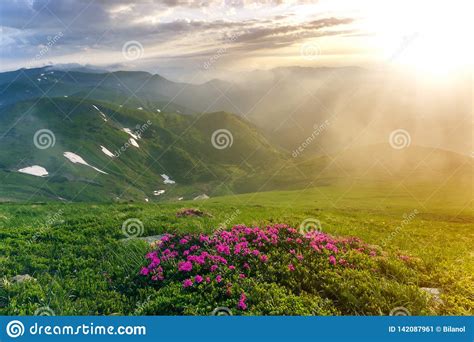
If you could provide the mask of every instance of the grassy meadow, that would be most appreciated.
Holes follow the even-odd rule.
[[[121,226],[126,219],[135,218],[144,224],[140,237],[164,234],[211,233],[218,228],[244,224],[250,227],[284,223],[297,228],[306,220],[319,221],[321,232],[337,237],[355,236],[392,259],[406,255],[412,260],[408,266],[383,266],[386,279],[399,281],[409,288],[435,288],[440,290],[439,298],[433,300],[426,296],[426,304],[410,303],[411,297],[378,298],[376,294],[383,294],[385,283],[375,285],[368,272],[365,280],[363,274],[339,273],[344,281],[352,277],[360,277],[355,286],[365,293],[378,286],[373,298],[374,306],[367,310],[347,309],[356,305],[356,291],[351,295],[351,286],[336,295],[327,309],[322,309],[316,314],[389,314],[390,307],[406,307],[413,314],[465,315],[474,313],[474,263],[472,247],[474,242],[472,199],[470,189],[458,190],[455,195],[450,187],[419,185],[408,188],[396,185],[383,187],[363,184],[347,185],[342,184],[295,191],[266,192],[214,198],[201,201],[140,204],[133,203],[113,204],[62,204],[58,203],[12,204],[0,204],[0,270],[2,285],[0,292],[0,314],[31,314],[46,307],[57,315],[166,314],[209,314],[213,307],[209,303],[193,311],[193,302],[186,296],[177,295],[172,291],[182,291],[177,284],[169,284],[169,293],[156,299],[157,303],[148,303],[158,291],[168,291],[146,286],[137,276],[145,261],[144,256],[151,248],[143,240],[125,237]],[[269,312],[254,310],[249,314],[312,314],[301,309],[306,304],[289,300],[288,307]],[[207,214],[202,217],[177,217],[176,212],[182,208],[198,208]],[[16,282],[11,280],[14,275],[28,274],[36,279],[32,281]],[[291,285],[285,284],[282,298],[292,298]],[[183,309],[171,312],[160,310],[170,304]],[[327,300],[324,290],[319,289],[322,299]],[[171,296],[178,298],[176,303],[168,301]],[[270,291],[264,288],[260,292]]]

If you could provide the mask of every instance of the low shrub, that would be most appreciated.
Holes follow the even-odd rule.
[[[166,234],[145,257],[147,261],[141,269],[137,280],[142,287],[139,296],[144,302],[136,308],[141,314],[163,314],[170,315],[193,314],[208,315],[217,307],[227,307],[233,314],[270,315],[324,315],[341,314],[373,315],[388,314],[395,307],[403,306],[413,314],[429,314],[426,295],[417,287],[417,274],[408,257],[390,256],[373,246],[369,246],[356,238],[336,238],[320,232],[313,231],[302,234],[295,229],[286,225],[275,225],[262,228],[256,227],[236,226],[229,230],[221,230],[213,235],[195,234],[176,235]]]

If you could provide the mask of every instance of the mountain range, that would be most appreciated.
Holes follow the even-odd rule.
[[[282,68],[265,71],[254,71],[234,80],[212,80],[203,84],[178,83],[150,73],[125,71],[111,72],[83,69],[68,70],[50,67],[25,69],[0,74],[0,201],[140,201],[177,200],[279,189],[296,189],[356,179],[379,181],[409,175],[411,180],[427,178],[436,181],[454,172],[457,179],[469,182],[472,169],[472,159],[464,154],[465,140],[472,132],[464,127],[453,136],[442,133],[433,141],[433,128],[439,131],[440,121],[447,132],[468,115],[467,99],[463,91],[444,94],[443,98],[433,98],[429,107],[422,110],[419,101],[435,91],[423,88],[415,99],[410,95],[414,88],[401,79],[394,80],[386,75],[357,68]],[[402,122],[404,130],[410,133],[407,148],[397,149],[387,143],[390,132],[399,127]],[[419,132],[420,122],[428,131]],[[446,117],[446,108],[455,113]],[[455,88],[463,89],[462,80]],[[382,79],[386,80],[384,87],[379,86]]]

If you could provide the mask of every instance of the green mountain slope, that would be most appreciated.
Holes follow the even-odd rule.
[[[0,197],[4,199],[19,197],[23,199],[52,199],[63,198],[67,200],[122,200],[167,199],[181,197],[191,197],[210,192],[214,194],[234,192],[234,180],[250,173],[263,171],[270,164],[283,163],[283,156],[266,141],[256,129],[238,117],[224,112],[203,114],[199,116],[188,116],[175,113],[154,113],[143,110],[136,110],[100,102],[68,97],[21,102],[0,110],[0,122],[2,141],[0,153],[0,167],[2,180],[0,188]],[[212,134],[219,129],[225,129],[232,133],[232,145],[224,149],[216,149],[211,142]],[[54,133],[55,146],[45,149],[38,149],[34,143],[35,133],[42,129],[47,129]],[[42,166],[50,173],[46,178],[19,173],[17,170],[34,165]],[[73,163],[63,156],[65,152],[71,152],[81,157],[89,164],[106,173],[102,173],[88,166]],[[134,135],[141,135],[135,139],[136,147],[128,140],[133,137],[123,129],[130,129]],[[164,184],[161,174],[167,175],[177,184]],[[111,157],[102,151],[102,146],[117,156]],[[153,191],[166,190],[162,195],[154,196]]]
[[[57,70],[48,67],[0,73],[0,201],[20,200],[119,201],[152,201],[190,199],[202,194],[214,196],[275,190],[304,189],[315,186],[343,184],[349,187],[355,182],[387,183],[395,186],[429,182],[433,185],[449,183],[456,187],[472,188],[472,159],[467,156],[436,148],[418,146],[429,136],[437,138],[435,146],[446,147],[446,133],[436,131],[408,129],[412,142],[409,147],[398,150],[386,144],[374,144],[373,140],[386,142],[392,129],[400,127],[397,122],[412,114],[407,108],[394,106],[389,111],[379,110],[375,120],[368,109],[363,111],[358,104],[381,99],[386,108],[391,102],[379,93],[366,93],[376,82],[361,69],[334,69],[286,68],[251,73],[245,76],[245,81],[233,83],[215,80],[200,85],[178,83],[144,72],[94,72]],[[365,79],[359,90],[366,95],[332,117],[322,126],[337,101],[345,98],[350,88]],[[461,141],[471,133],[467,125],[462,125],[464,105],[459,101],[459,120],[454,115],[443,129],[449,131],[453,121],[462,130],[449,137],[449,142]],[[45,150],[34,146],[34,134],[44,128],[54,133],[55,145]],[[19,170],[37,165],[47,169],[47,178],[20,173]],[[65,152],[74,153],[91,166],[73,163],[64,156]],[[316,98],[303,90],[319,86]],[[134,147],[130,140],[137,130],[140,136]],[[423,119],[426,125],[442,126],[434,119],[429,122]],[[214,132],[221,133],[215,141],[218,146],[211,144]],[[292,152],[304,145],[304,150],[296,155]],[[436,111],[443,112],[447,109],[440,105]],[[402,94],[398,99],[403,102],[408,98]],[[163,174],[175,182],[165,181]]]

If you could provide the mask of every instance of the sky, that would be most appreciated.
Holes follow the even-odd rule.
[[[284,66],[354,66],[406,65],[443,73],[472,68],[472,21],[470,17],[474,8],[470,0],[409,1],[405,0],[322,0],[316,1],[294,0],[212,0],[208,1],[190,0],[145,0],[139,1],[117,0],[13,0],[0,2],[0,71],[54,64],[81,64],[112,70],[143,70],[186,81],[256,69],[267,69]]]

